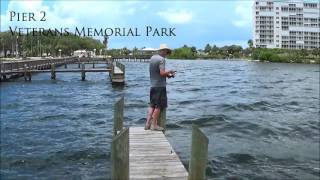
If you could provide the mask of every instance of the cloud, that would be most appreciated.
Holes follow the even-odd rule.
[[[157,15],[169,22],[169,23],[174,24],[185,24],[191,22],[192,18],[193,18],[193,14],[192,13],[185,10],[181,10],[167,9],[168,10],[158,12]]]
[[[252,18],[252,3],[250,0],[249,2],[243,1],[244,2],[239,2],[235,9],[235,12],[237,16],[236,20],[232,21],[232,24],[237,27],[249,27],[251,26]]]
[[[129,1],[125,2],[101,1],[54,1],[50,2],[50,6],[45,4],[43,0],[27,0],[25,1],[10,1],[7,8],[7,11],[1,14],[1,31],[5,31],[8,30],[9,26],[29,27],[54,28],[66,27],[70,28],[79,27],[119,27],[126,26],[132,22],[128,19],[133,16],[138,12],[140,12],[147,7],[147,4],[143,6],[140,6],[139,2],[133,2]],[[34,12],[37,21],[10,21],[9,16],[9,11],[22,12]],[[46,11],[46,21],[39,21],[43,15],[40,11]]]

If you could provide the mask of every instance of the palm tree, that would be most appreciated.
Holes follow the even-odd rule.
[[[248,42],[247,42],[250,49],[253,47],[253,43],[252,39],[249,39]]]

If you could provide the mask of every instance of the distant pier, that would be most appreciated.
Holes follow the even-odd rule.
[[[6,80],[22,77],[27,81],[31,81],[33,73],[51,73],[51,79],[57,79],[57,73],[80,73],[81,77],[81,80],[85,80],[87,72],[108,72],[110,77],[111,82],[115,84],[125,84],[125,69],[124,65],[118,62],[113,62],[113,59],[109,59],[100,57],[89,58],[69,57],[63,58],[42,59],[34,60],[22,60],[6,62],[2,60],[0,64],[1,73],[0,77],[0,81],[8,81]],[[78,68],[74,69],[68,69],[68,64],[78,64]],[[104,64],[107,66],[104,68],[96,68],[96,64]],[[92,68],[86,68],[86,64],[92,65]],[[55,69],[60,66],[64,66],[64,69]]]

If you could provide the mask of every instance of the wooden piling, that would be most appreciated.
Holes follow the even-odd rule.
[[[124,103],[124,97],[123,97],[115,103],[114,110],[114,119],[113,134],[114,136],[118,134],[118,132],[122,130],[123,126],[123,119]]]
[[[28,80],[31,81],[32,77],[32,74],[30,70],[27,72],[28,76]]]
[[[157,122],[158,126],[163,127],[165,130],[166,128],[166,108],[162,109],[161,109],[159,118]]]
[[[209,140],[208,139],[201,131],[197,126],[193,125],[192,126],[192,137],[191,158],[189,164],[189,173],[188,180],[203,180],[207,177],[205,176],[206,170],[208,152],[208,144]]]
[[[95,63],[93,61],[92,68],[95,68]]]
[[[111,159],[112,166],[111,179],[114,180],[128,180],[129,178],[129,128],[125,128],[118,134],[114,137],[113,138],[112,142]]]
[[[85,79],[85,64],[84,63],[80,64],[82,65],[81,68],[81,78],[83,82]]]
[[[26,82],[27,80],[27,64],[24,64],[24,78]]]
[[[55,81],[56,78],[55,65],[53,62],[51,65],[51,79],[54,79]]]
[[[65,58],[64,63],[65,66],[64,66],[66,70],[67,66],[67,62]]]

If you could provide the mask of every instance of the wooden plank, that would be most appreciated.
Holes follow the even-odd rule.
[[[142,127],[131,127],[129,135],[129,167],[130,179],[182,179],[186,180],[188,176],[187,172],[180,160],[163,133],[160,131],[154,131],[146,130]]]

